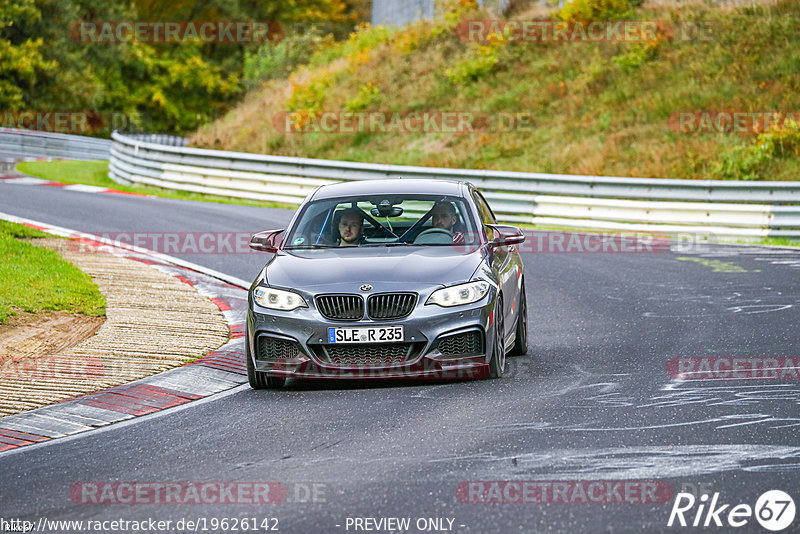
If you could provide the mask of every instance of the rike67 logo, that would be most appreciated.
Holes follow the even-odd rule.
[[[741,527],[749,523],[753,516],[763,528],[772,531],[782,531],[793,523],[796,511],[793,499],[785,492],[778,490],[771,490],[764,493],[757,499],[754,508],[747,504],[739,504],[734,506],[719,502],[720,493],[714,493],[709,503],[709,494],[702,494],[698,500],[692,493],[678,493],[668,520],[667,526],[720,527]]]

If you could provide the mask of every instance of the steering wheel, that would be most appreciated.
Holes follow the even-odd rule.
[[[451,231],[443,228],[429,228],[418,234],[414,241],[415,244],[425,244],[429,243],[433,244],[446,243],[452,243],[453,235]]]

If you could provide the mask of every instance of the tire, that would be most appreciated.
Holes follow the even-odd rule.
[[[270,376],[265,373],[256,370],[252,359],[249,347],[249,334],[245,336],[245,354],[247,366],[247,373],[249,385],[254,389],[276,389],[281,388],[285,385],[286,379],[279,377],[274,377]]]
[[[504,319],[502,298],[498,297],[494,312],[495,320],[495,331],[493,353],[489,365],[489,378],[496,379],[501,378],[504,372],[506,359],[504,341]]]
[[[515,343],[510,353],[513,356],[521,356],[527,354],[528,348],[527,334],[528,334],[527,300],[525,290],[524,278],[521,287],[521,293],[516,328],[516,336]]]

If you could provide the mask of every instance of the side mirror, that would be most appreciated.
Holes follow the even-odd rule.
[[[515,226],[503,225],[486,225],[494,231],[494,239],[489,244],[489,248],[491,249],[523,243],[525,241],[525,237],[521,229]]]
[[[249,245],[252,250],[264,252],[275,253],[282,247],[284,239],[283,235],[285,228],[280,230],[266,231],[258,233],[252,236]]]

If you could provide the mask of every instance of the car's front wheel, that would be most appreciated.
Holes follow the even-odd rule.
[[[510,353],[513,356],[520,356],[526,354],[528,351],[528,345],[527,338],[528,332],[527,323],[528,319],[527,315],[527,301],[525,291],[524,279],[521,287],[518,314],[516,328],[516,338],[514,346]]]
[[[489,365],[489,378],[501,378],[504,372],[506,356],[505,351],[505,338],[503,306],[502,299],[498,297],[494,312],[495,331],[493,353]]]
[[[245,355],[247,367],[247,375],[250,386],[254,389],[277,389],[283,387],[287,379],[283,378],[270,376],[265,373],[257,371],[251,356],[249,345],[249,334],[245,338]]]

